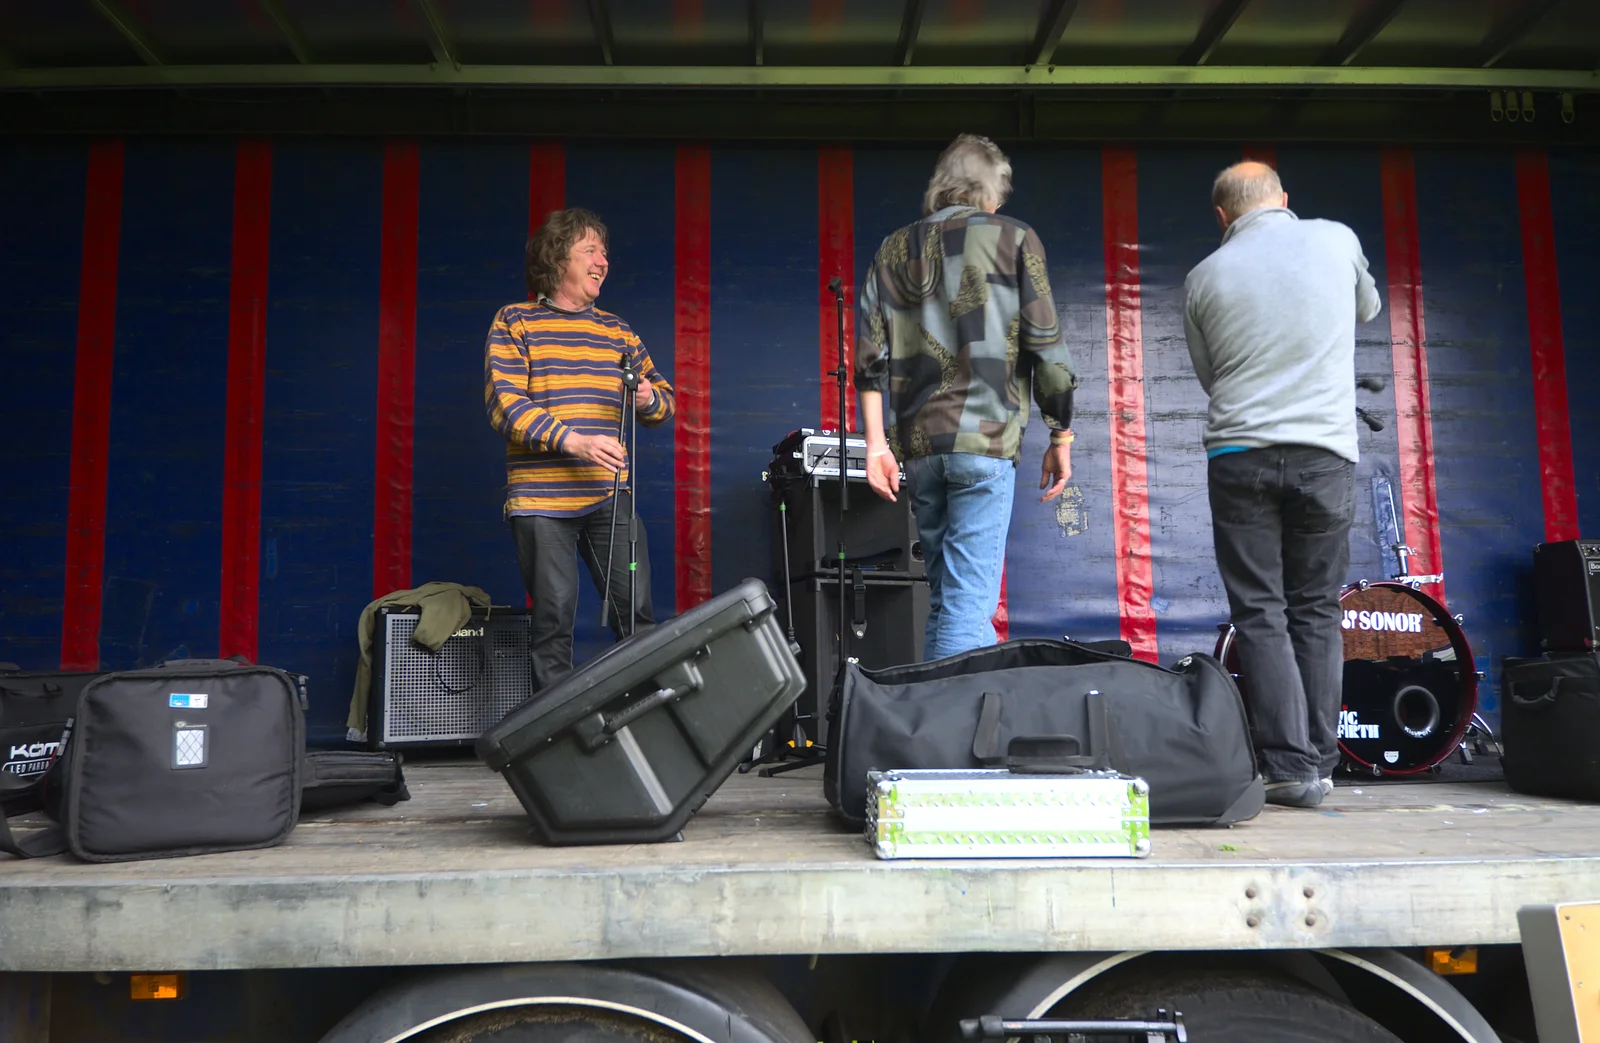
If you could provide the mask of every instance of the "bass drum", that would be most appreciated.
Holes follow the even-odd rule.
[[[1342,697],[1338,728],[1339,744],[1346,770],[1379,776],[1416,774],[1436,768],[1458,747],[1476,713],[1478,677],[1472,652],[1463,629],[1438,601],[1403,582],[1361,582],[1348,586],[1341,595],[1344,660]],[[1215,653],[1245,692],[1249,680],[1240,671],[1234,626],[1223,624]]]

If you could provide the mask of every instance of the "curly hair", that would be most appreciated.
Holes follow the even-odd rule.
[[[953,204],[962,203],[979,208],[997,208],[1006,202],[1011,192],[1012,167],[1008,158],[989,138],[963,132],[940,155],[924,196],[924,217]]]
[[[529,299],[536,299],[541,295],[552,294],[559,285],[572,247],[592,230],[604,246],[608,244],[608,230],[596,213],[584,208],[568,208],[551,212],[527,242],[525,252],[525,277]]]

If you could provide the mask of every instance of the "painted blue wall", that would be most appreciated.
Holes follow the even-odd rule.
[[[356,663],[356,617],[370,598],[381,141],[284,139],[274,143],[263,463],[260,658],[312,675],[314,738],[340,736]],[[102,645],[107,666],[216,652],[233,163],[231,143],[149,139],[128,142],[117,309]],[[1526,648],[1519,585],[1542,528],[1515,185],[1510,152],[1419,152],[1416,162],[1437,468],[1450,610],[1463,613],[1482,669]],[[505,604],[523,603],[512,547],[500,511],[503,477],[499,445],[482,416],[482,340],[496,308],[522,295],[521,250],[528,229],[526,142],[444,139],[423,142],[419,238],[413,579],[477,583]],[[711,277],[712,547],[716,588],[768,571],[771,519],[760,477],[772,444],[794,427],[818,424],[817,152],[803,146],[712,149]],[[9,407],[0,413],[0,658],[41,669],[57,662],[85,166],[83,143],[13,140],[0,170],[0,259],[0,341]],[[1041,425],[1029,428],[1012,522],[1007,586],[1013,634],[1104,638],[1118,633],[1109,461],[1100,151],[1032,146],[1015,149],[1015,194],[1007,209],[1040,230],[1079,379],[1073,478],[1062,506],[1037,504]],[[1237,148],[1142,149],[1138,197],[1155,596],[1162,659],[1210,648],[1226,608],[1212,558],[1200,436],[1206,403],[1191,373],[1181,331],[1181,279],[1218,241],[1205,198],[1211,178]],[[668,378],[674,376],[674,149],[669,145],[570,144],[567,151],[567,200],[597,209],[611,226],[613,270],[602,305],[628,319]],[[1579,511],[1590,535],[1600,523],[1600,347],[1593,244],[1600,235],[1600,163],[1591,154],[1551,156]],[[1360,235],[1380,286],[1385,285],[1377,151],[1284,147],[1277,157],[1297,213],[1341,219]],[[861,147],[854,152],[856,278],[885,234],[916,216],[934,150]],[[673,427],[640,431],[640,509],[649,537],[658,617],[674,607]],[[1362,432],[1362,477],[1395,472],[1392,390],[1362,399],[1391,422],[1383,433]],[[1365,480],[1352,537],[1352,580],[1381,570]],[[1391,370],[1387,313],[1358,333],[1359,370],[1387,377]],[[579,615],[579,656],[603,646],[594,592],[585,589]]]

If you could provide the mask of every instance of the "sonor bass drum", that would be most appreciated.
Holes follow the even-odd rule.
[[[1407,775],[1434,769],[1456,749],[1475,717],[1478,679],[1472,652],[1461,625],[1432,597],[1402,582],[1358,582],[1341,593],[1344,662],[1342,697],[1338,728],[1339,744],[1347,771]],[[1215,653],[1247,692],[1249,679],[1241,673],[1234,626],[1223,624]]]

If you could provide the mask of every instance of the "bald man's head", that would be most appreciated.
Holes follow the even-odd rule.
[[[1268,165],[1253,160],[1232,165],[1217,176],[1213,186],[1212,201],[1225,225],[1230,224],[1249,211],[1266,207],[1278,207],[1287,204],[1281,183],[1275,171]]]

